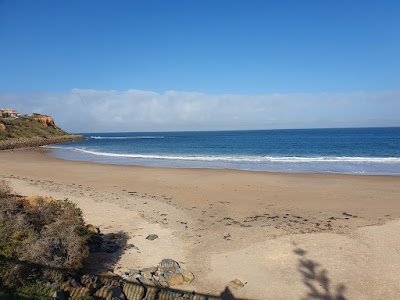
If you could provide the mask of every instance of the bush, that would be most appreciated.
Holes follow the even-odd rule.
[[[47,300],[51,299],[52,291],[51,287],[44,287],[43,283],[39,281],[38,282],[34,282],[32,283],[26,284],[16,289],[15,296],[16,294],[17,298],[24,299],[32,299],[43,300]]]
[[[1,198],[6,197],[10,195],[11,193],[11,189],[6,181],[2,179],[0,179],[0,199],[3,199]]]
[[[1,260],[27,264],[32,264],[36,266],[71,271],[75,271],[82,267],[84,259],[89,255],[88,243],[91,233],[86,230],[81,211],[75,204],[67,200],[63,201],[40,197],[32,198],[24,198],[11,195],[10,190],[6,182],[0,180],[0,256]],[[11,278],[19,278],[23,269],[11,267],[9,263],[0,263],[0,286]],[[20,273],[12,276],[12,272]]]

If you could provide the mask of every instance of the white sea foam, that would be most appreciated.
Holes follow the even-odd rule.
[[[111,153],[94,151],[80,148],[49,146],[48,146],[50,148],[68,149],[73,151],[99,156],[109,157],[130,158],[135,159],[158,160],[194,161],[224,162],[251,163],[269,162],[292,163],[338,163],[342,162],[357,163],[400,163],[400,157],[360,157],[338,156],[305,157],[293,156],[228,156],[212,155],[208,156],[194,155],[178,156],[180,155],[163,155],[141,154]]]
[[[165,137],[163,136],[124,136],[120,137],[116,136],[117,137],[97,136],[90,136],[91,139],[119,139],[117,140],[124,139],[162,139]]]

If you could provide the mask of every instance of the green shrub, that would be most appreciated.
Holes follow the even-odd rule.
[[[45,287],[43,283],[39,281],[36,282],[30,283],[29,283],[17,288],[15,294],[16,297],[23,299],[23,298],[27,299],[44,300],[48,300],[52,299],[51,296],[52,292],[51,287]]]
[[[33,264],[40,267],[75,271],[82,267],[84,259],[89,255],[88,243],[91,233],[86,230],[81,211],[76,205],[67,199],[62,201],[49,198],[43,198],[27,199],[11,195],[11,191],[6,182],[0,180],[0,261],[7,261],[22,262],[26,265]],[[16,285],[21,284],[22,272],[23,268],[16,268],[8,263],[0,263],[0,285],[12,285],[10,280],[14,277]]]

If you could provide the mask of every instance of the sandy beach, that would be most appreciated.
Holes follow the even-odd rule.
[[[155,266],[162,258],[172,258],[197,277],[192,284],[177,288],[219,295],[232,279],[240,279],[246,286],[231,290],[236,297],[254,299],[400,299],[400,176],[364,176],[313,174],[288,174],[229,170],[157,168],[117,165],[110,165],[61,160],[47,156],[46,150],[33,150],[0,151],[0,175],[9,182],[16,193],[26,196],[39,195],[72,200],[82,209],[85,221],[99,227],[103,233],[123,231],[128,234],[130,246],[107,271],[119,274],[131,269]],[[145,239],[151,233],[159,237],[152,241]]]

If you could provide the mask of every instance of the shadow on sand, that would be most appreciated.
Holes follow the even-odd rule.
[[[91,249],[91,252],[86,260],[84,264],[83,271],[84,272],[92,274],[106,274],[114,269],[114,267],[120,259],[124,253],[127,248],[127,243],[128,237],[126,233],[119,231],[121,232],[93,235],[91,238],[89,245]]]
[[[325,269],[317,262],[308,258],[307,257],[307,252],[300,248],[296,248],[293,252],[300,257],[298,262],[298,270],[301,274],[303,278],[303,282],[308,290],[307,295],[300,299],[305,300],[349,300],[343,295],[347,287],[343,284],[339,284],[335,286],[331,286],[331,281],[328,276],[328,271]]]

